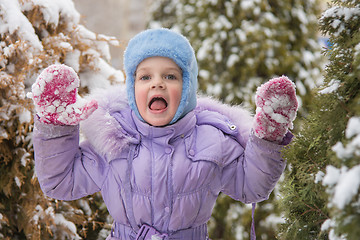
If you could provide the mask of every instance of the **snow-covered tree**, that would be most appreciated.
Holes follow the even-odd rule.
[[[91,239],[104,238],[104,232],[108,231],[107,210],[102,203],[101,196],[96,195],[77,201],[68,202],[58,201],[45,197],[41,191],[34,170],[33,151],[31,137],[33,126],[33,105],[31,100],[26,98],[26,94],[43,68],[55,63],[64,63],[72,67],[79,73],[81,82],[80,94],[89,93],[94,87],[109,87],[112,83],[124,81],[122,72],[114,69],[108,63],[110,59],[109,44],[118,45],[118,41],[111,37],[93,33],[80,24],[80,15],[74,7],[72,0],[0,0],[0,148],[0,239],[76,239],[87,236]]]
[[[319,2],[315,0],[277,1],[253,0],[234,0],[230,1],[220,0],[158,0],[152,6],[153,18],[150,23],[150,27],[163,27],[174,28],[188,37],[197,54],[200,70],[199,80],[201,89],[208,94],[213,95],[227,102],[248,104],[253,102],[253,93],[257,86],[272,77],[285,74],[297,84],[299,96],[304,96],[305,106],[309,99],[307,93],[322,79],[321,74],[323,56],[317,38],[317,18],[320,13]]]
[[[285,178],[283,190],[283,208],[285,212],[286,222],[281,232],[281,239],[358,239],[360,235],[360,131],[360,0],[333,0],[329,9],[325,11],[320,19],[320,25],[322,32],[330,37],[331,46],[326,53],[330,61],[326,69],[324,84],[319,90],[313,105],[311,113],[293,146],[284,155],[291,160],[291,167]]]
[[[269,1],[262,0],[156,0],[152,6],[152,19],[149,24],[150,27],[163,27],[172,28],[187,36],[195,50],[199,64],[199,78],[200,88],[204,93],[209,94],[229,103],[243,104],[248,107],[254,107],[254,92],[259,85],[273,77],[281,75],[286,75],[297,84],[297,92],[301,106],[298,120],[307,115],[308,110],[307,106],[312,102],[311,90],[322,82],[322,71],[324,63],[324,57],[321,52],[322,48],[318,42],[318,18],[320,14],[320,5],[318,0],[294,0],[290,1],[278,0]],[[226,197],[220,196],[210,224],[210,238],[215,239],[248,239],[251,220],[251,209],[233,201]],[[255,216],[257,235],[263,239],[274,239],[277,225],[281,221],[278,206],[271,203],[279,197],[273,193],[270,200],[258,205]]]

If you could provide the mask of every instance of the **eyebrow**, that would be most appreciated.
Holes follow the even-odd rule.
[[[168,67],[170,68],[166,68],[165,71],[170,71],[174,70],[182,74],[183,72],[181,68],[179,67]],[[136,70],[134,73],[135,77],[137,73],[139,71],[148,71],[148,70],[153,68],[149,67],[141,67],[141,68]]]
[[[176,67],[172,67],[165,69],[168,70],[174,70],[179,72],[182,73],[182,69],[180,67],[174,68]]]

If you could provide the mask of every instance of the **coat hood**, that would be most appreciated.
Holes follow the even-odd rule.
[[[96,152],[103,156],[107,156],[115,154],[113,150],[120,151],[130,143],[136,140],[128,134],[120,124],[113,116],[113,114],[129,107],[126,95],[126,89],[124,85],[120,85],[115,87],[107,89],[98,89],[86,98],[98,100],[98,109],[93,112],[88,118],[80,123],[80,130],[81,136],[87,140],[94,148]]]
[[[127,147],[131,143],[137,143],[141,140],[138,131],[134,128],[132,123],[121,123],[113,116],[123,111],[131,111],[128,103],[125,85],[119,85],[108,89],[101,89],[88,96],[88,98],[97,100],[99,107],[89,118],[81,122],[80,126],[82,135],[94,148],[101,156],[115,156],[116,153]],[[227,105],[208,97],[199,97],[197,101],[197,105],[193,112],[199,117],[201,112],[208,111],[219,113],[225,116],[229,120],[226,120],[228,125],[232,125],[237,128],[236,140],[243,146],[245,146],[251,131],[252,123],[253,118],[249,111],[238,105],[234,106]],[[198,123],[205,124],[214,125],[211,118],[197,119]]]

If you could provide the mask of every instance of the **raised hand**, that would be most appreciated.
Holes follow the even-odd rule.
[[[255,135],[260,138],[270,141],[281,143],[287,131],[293,127],[293,122],[296,117],[296,113],[298,108],[298,103],[296,97],[295,84],[285,76],[272,79],[266,83],[258,87],[255,99],[256,107],[256,113],[253,127]]]
[[[42,122],[51,124],[62,125],[77,125],[82,120],[86,119],[91,113],[97,109],[98,105],[95,100],[88,101],[83,99],[76,93],[80,82],[78,76],[72,68],[65,65],[61,65],[52,65],[44,69],[32,86],[32,92],[29,96],[34,99],[35,109]]]

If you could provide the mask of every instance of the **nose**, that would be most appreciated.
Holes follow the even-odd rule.
[[[153,78],[151,82],[151,87],[152,89],[157,88],[163,89],[165,88],[165,84],[161,76],[157,76],[153,77]]]

